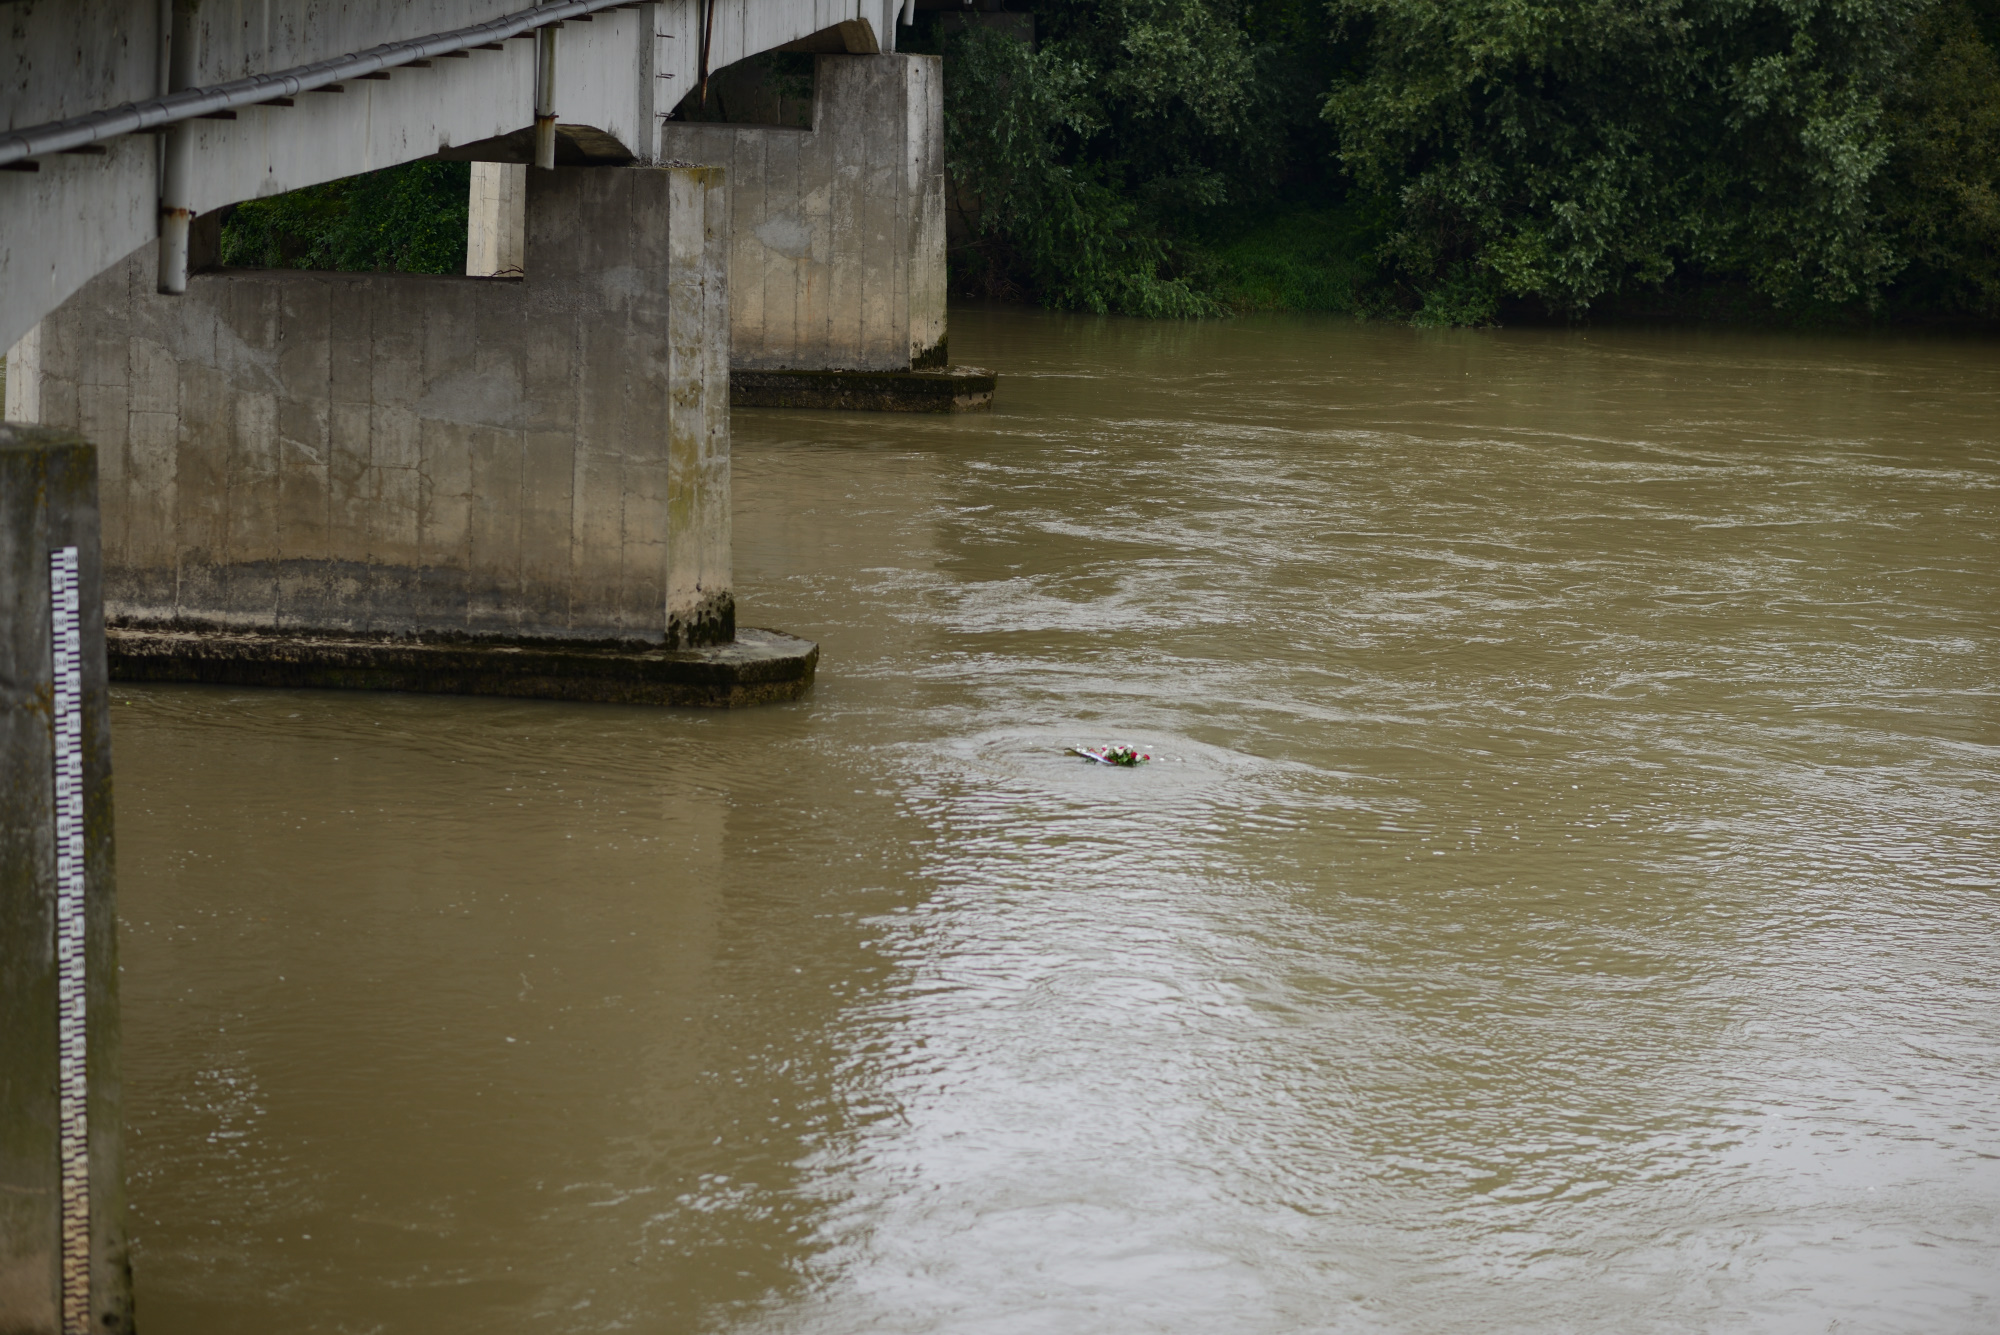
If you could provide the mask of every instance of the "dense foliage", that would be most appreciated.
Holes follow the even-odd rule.
[[[995,26],[959,25],[932,36],[946,56],[946,140],[960,222],[971,239],[958,255],[964,285],[997,295],[1032,294],[1052,305],[1153,314],[1197,314],[1219,309],[1213,254],[1198,239],[1219,220],[1246,206],[1321,200],[1326,163],[1317,103],[1331,67],[1332,31],[1303,0],[1074,0],[1035,6],[1040,39],[1033,49]]]
[[[1430,322],[1484,322],[1510,307],[1572,316],[1716,290],[1741,294],[1737,309],[1824,315],[1867,312],[2000,314],[2000,0],[1145,0],[1031,0],[1041,39],[1033,50],[992,27],[941,27],[934,39],[947,58],[947,145],[960,207],[954,261],[962,290],[1028,294],[1054,306],[1178,315],[1234,304],[1397,310]]]
[[[222,263],[249,267],[463,273],[466,264],[470,164],[425,161],[353,177],[241,204],[231,211],[223,226]]]

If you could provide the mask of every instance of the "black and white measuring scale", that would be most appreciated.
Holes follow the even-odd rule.
[[[85,903],[86,880],[82,727],[82,667],[77,547],[53,549],[50,554],[55,856],[56,866],[55,952],[58,978],[58,1013],[61,1296],[63,1335],[83,1335],[90,1330],[90,1217],[88,1152]]]

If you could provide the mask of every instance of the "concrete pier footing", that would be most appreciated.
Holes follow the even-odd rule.
[[[23,396],[44,423],[87,431],[103,452],[105,612],[114,629],[113,671],[176,679],[421,686],[422,663],[437,664],[456,690],[603,699],[603,676],[625,665],[638,698],[671,702],[658,674],[693,671],[688,655],[732,645],[728,420],[728,198],[719,172],[706,168],[586,167],[527,172],[520,279],[230,269],[195,275],[178,298],[153,292],[150,247],[92,282],[42,324]],[[707,692],[713,704],[806,689],[816,657],[805,644],[782,674],[765,662],[741,692]],[[512,243],[500,232],[488,249],[501,261]],[[722,653],[705,672],[725,671],[741,657]],[[507,685],[510,670],[534,676],[535,685]],[[465,656],[493,649],[476,671]]]
[[[115,1334],[132,1330],[131,1283],[125,1236],[110,740],[100,585],[96,452],[74,433],[0,424],[0,1330],[12,1335]],[[55,672],[59,635],[51,555],[74,550],[76,654],[68,682]]]
[[[192,682],[218,685],[379,690],[552,699],[606,703],[733,708],[795,699],[811,684],[820,652],[815,644],[780,632],[742,627],[729,643],[679,650],[581,646],[546,640],[532,643],[494,643],[468,639],[442,641],[309,635],[157,631],[113,628],[106,637],[111,672],[118,680]]]
[[[987,370],[969,367],[953,367],[937,370],[880,372],[872,371],[733,371],[731,381],[732,406],[946,413],[990,409],[998,378]]]

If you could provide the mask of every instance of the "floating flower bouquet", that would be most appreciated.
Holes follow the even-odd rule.
[[[1101,764],[1128,767],[1135,767],[1150,761],[1154,758],[1129,746],[1115,745],[1096,748],[1068,748],[1068,753]]]

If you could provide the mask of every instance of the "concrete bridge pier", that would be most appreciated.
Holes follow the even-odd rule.
[[[678,121],[662,124],[660,158],[724,166],[732,217],[729,249],[731,395],[735,405],[945,411],[990,407],[995,378],[982,370],[949,367],[946,319],[945,192],[941,60],[936,56],[876,53],[816,55],[812,128]]]
[[[132,1330],[131,1283],[125,1236],[108,700],[99,582],[96,453],[73,434],[0,424],[0,1330],[13,1335],[115,1335]]]
[[[796,696],[810,684],[818,649],[786,635],[737,629],[730,571],[727,194],[716,170],[635,166],[527,171],[520,278],[217,269],[192,275],[183,295],[157,294],[152,245],[97,277],[43,322],[10,375],[9,412],[87,434],[100,448],[104,515],[104,579],[110,671],[125,679],[398,689],[648,703],[735,705]]]

